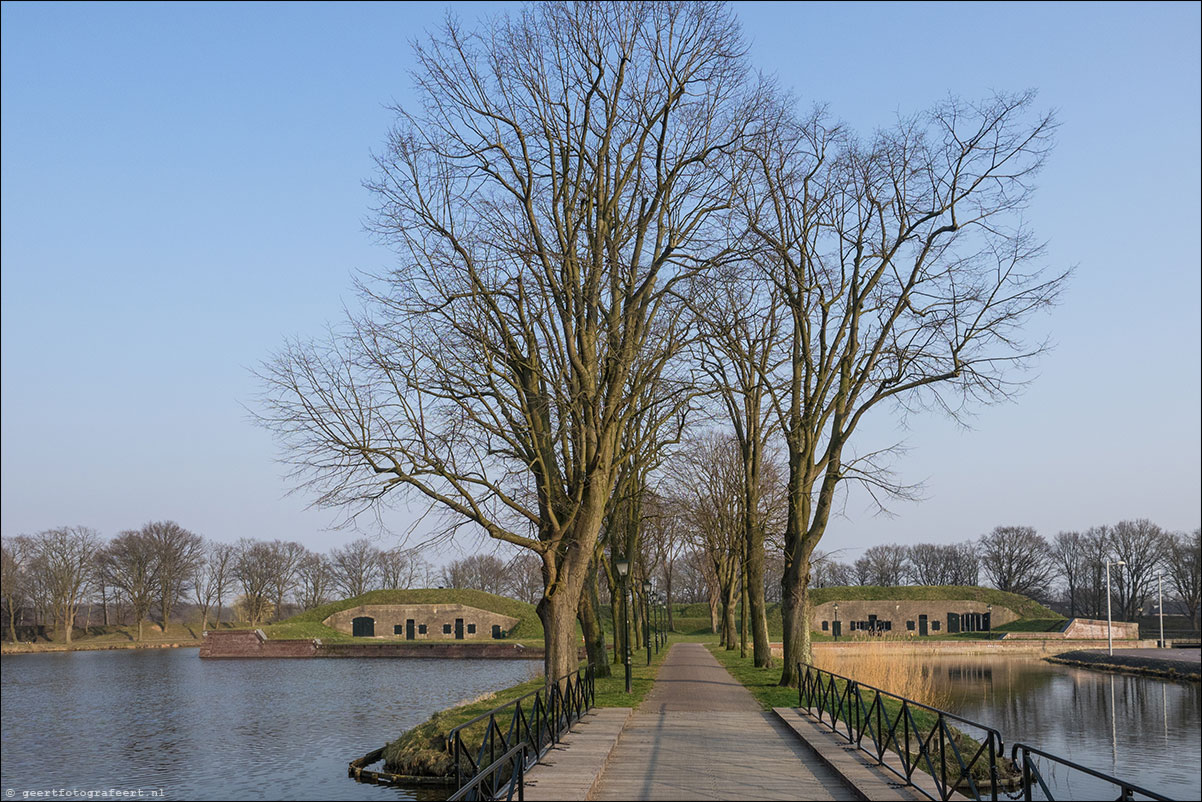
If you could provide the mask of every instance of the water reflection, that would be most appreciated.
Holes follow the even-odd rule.
[[[912,658],[914,671],[931,670],[952,712],[999,730],[1007,744],[1020,741],[1177,799],[1199,799],[1202,785],[1198,769],[1202,736],[1199,685],[1104,673],[1050,664],[1036,657],[942,656]],[[1111,787],[1057,770],[1051,774],[1069,799],[1114,798]],[[839,672],[855,676],[854,660],[848,659]]]
[[[410,792],[355,783],[345,778],[347,761],[387,742],[438,709],[531,678],[542,666],[528,661],[396,660],[199,660],[194,649],[34,655],[3,658],[2,755],[0,786],[7,790],[48,790],[163,789],[168,799],[362,799],[413,798]]]

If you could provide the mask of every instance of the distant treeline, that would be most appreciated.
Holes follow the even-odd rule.
[[[520,558],[506,562],[493,555],[473,555],[436,571],[412,549],[378,547],[365,538],[319,554],[294,541],[242,539],[235,543],[210,541],[172,521],[159,521],[105,539],[93,529],[79,525],[3,539],[1,575],[4,629],[9,640],[15,640],[21,627],[43,632],[50,628],[69,644],[75,627],[135,625],[141,641],[146,622],[157,623],[165,633],[173,618],[186,614],[206,628],[231,619],[256,625],[314,608],[334,599],[358,596],[371,590],[439,586],[478,589],[535,602],[542,583],[536,559]]]
[[[826,554],[813,562],[814,586],[867,585],[978,585],[981,579],[996,589],[1021,594],[1061,609],[1070,616],[1106,617],[1106,563],[1112,562],[1110,572],[1112,615],[1123,620],[1134,620],[1141,614],[1150,614],[1157,595],[1157,574],[1161,572],[1166,608],[1172,600],[1196,629],[1198,624],[1200,531],[1171,533],[1144,519],[1076,531],[1062,531],[1049,540],[1028,526],[1000,526],[977,539],[949,545],[923,543],[910,546],[896,544],[873,546],[853,563],[843,563]]]

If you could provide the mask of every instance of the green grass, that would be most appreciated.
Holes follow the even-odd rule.
[[[456,707],[441,711],[386,746],[383,757],[387,771],[405,775],[429,777],[447,776],[453,773],[453,763],[445,745],[445,735],[455,727],[473,718],[542,688],[544,680],[541,676]],[[667,652],[665,647],[656,654],[653,650],[652,665],[646,665],[646,650],[632,654],[632,693],[626,694],[623,665],[610,663],[612,676],[596,678],[594,682],[594,703],[596,707],[636,707],[652,687]],[[481,723],[465,730],[465,740],[477,748],[486,726]],[[503,717],[502,727],[507,727],[509,720],[507,710]]]
[[[728,650],[718,644],[716,640],[711,640],[707,647],[724,667],[742,684],[746,687],[765,710],[770,710],[775,707],[798,707],[798,692],[796,688],[782,687],[778,684],[781,677],[780,658],[774,658],[774,666],[770,668],[756,668],[750,655],[746,658],[741,657],[738,650]]]

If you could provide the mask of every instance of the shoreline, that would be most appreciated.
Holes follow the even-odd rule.
[[[123,643],[119,642],[91,643],[87,642],[67,644],[49,643],[3,643],[0,649],[0,656],[75,652],[84,651],[100,651],[154,649],[198,648],[202,646],[202,640],[187,641],[137,642]]]
[[[1067,652],[1043,658],[1046,662],[1108,673],[1116,673],[1196,683],[1202,682],[1202,666],[1197,659],[1183,659],[1183,656],[1172,657],[1142,654],[1123,654],[1121,649],[1111,655],[1100,649],[1086,649]]]

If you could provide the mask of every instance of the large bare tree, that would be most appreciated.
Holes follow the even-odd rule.
[[[185,529],[173,520],[147,523],[141,530],[143,537],[154,546],[157,557],[157,587],[159,608],[163,633],[167,633],[173,609],[188,591],[205,556],[204,540],[201,536]]]
[[[974,104],[951,100],[879,131],[863,142],[819,112],[798,120],[786,109],[760,122],[761,137],[747,146],[749,176],[743,205],[747,229],[758,244],[764,279],[775,283],[783,297],[788,359],[776,374],[774,402],[788,452],[790,510],[785,536],[786,569],[783,581],[784,657],[781,684],[794,684],[797,664],[811,658],[807,610],[811,556],[838,507],[845,484],[854,481],[878,498],[904,496],[907,489],[887,474],[888,444],[861,444],[857,434],[866,416],[881,407],[909,410],[931,407],[956,415],[971,401],[995,401],[1013,394],[1015,372],[1044,346],[1027,342],[1022,329],[1031,315],[1055,301],[1066,274],[1044,275],[1038,263],[1042,251],[1022,221],[1034,176],[1049,151],[1054,125],[1050,116],[1031,114],[1032,97],[1000,95]]]
[[[48,603],[61,627],[66,643],[71,643],[76,612],[91,581],[95,565],[95,555],[102,545],[98,532],[86,527],[72,526],[43,531],[34,537],[36,572],[41,574],[41,579]]]
[[[353,321],[353,333],[324,344],[295,344],[267,366],[266,422],[279,433],[300,476],[319,492],[318,503],[363,511],[399,494],[429,501],[494,538],[529,549],[543,560],[543,594],[537,606],[546,634],[545,669],[549,679],[576,668],[576,611],[621,456],[618,443],[643,384],[673,358],[670,327],[653,325],[684,283],[723,254],[725,239],[716,218],[731,204],[729,158],[746,125],[749,75],[739,30],[729,9],[712,3],[549,3],[494,18],[478,33],[452,22],[415,48],[416,103],[401,110],[372,188],[378,200],[375,229],[401,256],[393,273],[364,284],[366,312]]]
[[[144,531],[123,531],[100,552],[100,567],[108,585],[118,589],[129,603],[137,628],[137,640],[142,641],[144,634],[144,623],[149,615],[160,588],[159,572],[161,564],[159,548]]]

